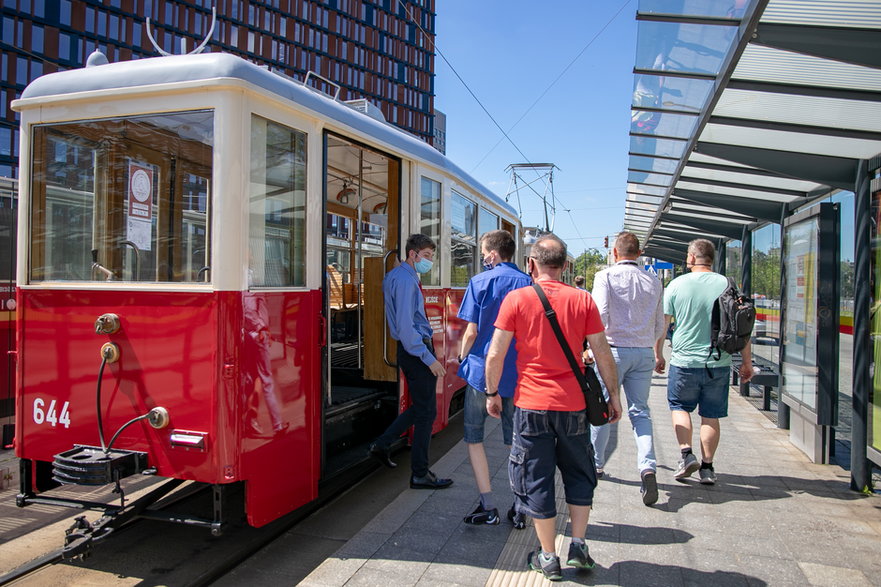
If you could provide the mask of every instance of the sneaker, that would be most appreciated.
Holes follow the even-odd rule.
[[[562,580],[562,574],[559,557],[555,556],[546,561],[541,555],[540,551],[533,551],[528,554],[527,559],[528,567],[532,570],[542,573],[545,578],[551,581],[557,581]]]
[[[695,472],[699,470],[700,465],[693,453],[690,453],[679,461],[678,468],[674,475],[675,480],[681,480],[692,475]]]
[[[513,525],[515,529],[524,529],[526,526],[525,516],[522,513],[516,512],[514,507],[512,506],[507,513],[507,517]]]
[[[706,485],[712,485],[716,483],[716,476],[715,472],[713,468],[701,468],[699,471],[700,479],[700,483]]]
[[[641,475],[642,481],[640,491],[644,505],[649,506],[655,504],[658,500],[658,489],[656,477],[656,472],[648,470]]]
[[[579,545],[573,542],[570,543],[567,564],[574,567],[582,569],[593,569],[595,565],[595,560],[589,555],[587,543],[583,543]]]
[[[500,523],[500,519],[497,508],[493,508],[488,510],[484,509],[482,505],[478,504],[477,508],[469,515],[465,516],[464,521],[465,523],[473,525],[497,525]]]
[[[596,475],[598,480],[603,478],[604,476],[604,469],[600,467],[601,468],[596,468]]]

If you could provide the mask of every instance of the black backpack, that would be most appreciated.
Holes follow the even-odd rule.
[[[755,322],[756,314],[754,302],[747,296],[739,291],[732,277],[727,277],[728,285],[713,304],[711,323],[711,346],[708,358],[712,358],[715,352],[715,360],[720,360],[722,351],[731,354],[741,351],[750,340]]]

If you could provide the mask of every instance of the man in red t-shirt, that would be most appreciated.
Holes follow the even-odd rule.
[[[497,418],[502,407],[497,392],[505,355],[512,339],[516,339],[518,383],[515,392],[514,436],[509,464],[509,472],[518,512],[532,517],[542,551],[529,553],[528,565],[551,580],[562,579],[559,557],[555,554],[555,528],[556,512],[554,491],[555,469],[560,468],[571,519],[572,541],[569,548],[568,564],[580,568],[592,569],[594,564],[584,540],[597,479],[583,394],[579,383],[553,331],[536,291],[529,286],[509,293],[502,304],[495,324],[496,328],[486,360],[487,412]],[[527,262],[527,271],[544,291],[557,317],[567,343],[575,356],[580,356],[585,338],[589,344],[609,393],[610,423],[620,419],[621,408],[615,363],[607,341],[599,312],[589,293],[564,284],[559,280],[566,262],[566,246],[557,236],[548,233],[536,241]]]

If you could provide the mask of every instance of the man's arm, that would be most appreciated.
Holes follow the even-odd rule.
[[[610,424],[620,420],[622,413],[622,409],[619,396],[618,377],[616,365],[604,332],[604,330],[594,334],[588,335],[587,338],[594,356],[594,359],[609,395]]]
[[[494,332],[486,359],[486,394],[497,394],[499,383],[504,366],[504,360],[513,338],[514,332],[496,328]],[[487,411],[489,415],[496,418],[500,418],[502,403],[500,396],[487,397]]]
[[[477,336],[477,324],[473,322],[468,322],[462,337],[460,349],[458,357],[460,362],[463,361],[469,352]]]
[[[742,383],[748,383],[752,378],[754,374],[751,355],[751,341],[747,341],[746,346],[741,351],[741,355],[742,361],[738,371]]]
[[[427,365],[433,374],[439,377],[445,374],[443,366],[436,358],[422,340],[422,336],[416,331],[414,320],[417,309],[416,305],[420,296],[417,288],[414,284],[396,280],[391,286],[392,302],[391,306],[395,316],[395,322],[398,327],[399,340],[407,353],[418,358]]]
[[[608,290],[609,280],[605,271],[596,274],[593,289],[591,295],[599,311],[603,325],[608,329],[609,323],[609,305],[610,293]]]
[[[661,330],[660,334],[656,340],[654,347],[655,365],[654,371],[662,375],[666,366],[666,360],[663,353],[663,346],[666,339],[666,334],[672,321],[672,315],[665,315],[660,309],[662,308],[659,306],[661,321]]]

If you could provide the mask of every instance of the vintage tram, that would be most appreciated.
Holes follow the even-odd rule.
[[[20,505],[51,502],[51,489],[59,483],[104,485],[138,473],[201,482],[216,490],[242,482],[248,523],[259,527],[317,498],[320,483],[364,460],[366,446],[408,402],[384,318],[381,282],[408,233],[423,232],[438,242],[435,268],[422,279],[436,350],[449,369],[437,388],[438,417],[434,432],[446,427],[455,396],[465,383],[454,375],[461,322],[455,316],[468,279],[480,268],[479,234],[499,227],[521,237],[516,212],[430,146],[383,121],[370,103],[347,104],[303,81],[293,80],[229,54],[210,53],[109,63],[96,53],[85,68],[49,74],[34,81],[12,105],[21,115],[21,170],[17,269],[16,452],[22,462]],[[217,510],[210,527],[220,529]]]

